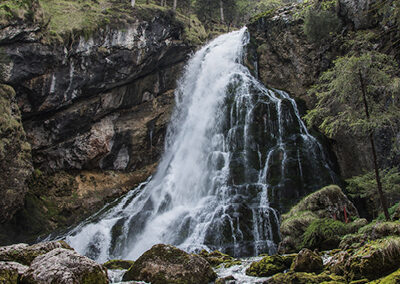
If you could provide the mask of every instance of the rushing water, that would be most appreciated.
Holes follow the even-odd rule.
[[[254,78],[242,63],[250,36],[244,28],[216,38],[196,53],[190,60],[176,90],[176,109],[171,120],[166,139],[165,151],[156,173],[151,180],[132,191],[111,208],[106,209],[79,225],[66,236],[66,241],[79,252],[101,262],[114,258],[136,259],[153,245],[159,243],[173,244],[187,251],[210,250],[218,249],[236,256],[248,256],[275,252],[279,236],[279,215],[269,202],[274,202],[276,208],[284,201],[298,196],[331,182],[331,173],[320,144],[310,135],[301,119],[295,102],[285,92],[267,89]]]

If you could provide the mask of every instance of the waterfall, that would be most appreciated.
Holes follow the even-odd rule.
[[[164,153],[155,175],[149,180],[130,192],[113,206],[104,209],[81,224],[67,234],[66,241],[79,252],[101,262],[114,258],[136,259],[153,245],[159,243],[171,244],[190,252],[217,249],[235,256],[257,255],[263,253],[275,253],[279,239],[279,216],[277,208],[288,199],[297,197],[332,182],[332,173],[320,145],[314,137],[310,135],[300,117],[295,101],[282,91],[267,89],[256,79],[242,63],[249,38],[248,31],[244,28],[216,38],[193,55],[186,67],[175,94],[176,106],[167,133]]]

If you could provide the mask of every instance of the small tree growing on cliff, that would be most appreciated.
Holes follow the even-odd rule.
[[[305,118],[309,124],[316,124],[325,133],[331,137],[339,131],[361,135],[369,140],[374,168],[376,182],[380,200],[386,219],[390,219],[379,172],[378,160],[373,132],[384,127],[398,127],[400,113],[399,92],[399,78],[395,76],[396,64],[389,56],[375,52],[369,52],[359,56],[346,56],[335,60],[333,68],[322,74],[319,81],[311,91],[316,93],[318,100],[316,107],[307,114]]]

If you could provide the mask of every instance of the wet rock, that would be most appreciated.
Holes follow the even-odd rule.
[[[282,256],[278,255],[275,255],[271,256],[267,256],[260,260],[261,261],[253,262],[247,270],[246,268],[246,275],[258,277],[267,277],[272,276],[278,273],[282,272],[287,269],[290,268],[290,264],[287,262],[285,262],[285,260]]]
[[[16,262],[6,262],[0,261],[0,283],[5,284],[9,284],[20,283],[18,282],[21,276],[28,268],[29,267]]]
[[[43,255],[38,256],[31,264],[29,268],[22,276],[21,283],[27,284],[48,283],[58,283],[62,284],[73,283],[104,284],[108,283],[107,272],[105,268],[86,257],[79,255],[74,251],[61,248],[57,248]]]
[[[129,269],[134,263],[134,261],[124,260],[110,260],[102,265],[108,269],[116,269],[120,270]]]
[[[377,280],[371,283],[376,284],[391,284],[400,283],[400,269],[399,269],[387,276]],[[367,282],[364,283],[368,283],[368,281],[366,278]]]
[[[170,245],[164,245],[160,244],[154,246],[135,261],[134,265],[129,269],[123,277],[123,281],[128,281],[132,280],[150,282],[154,284],[171,283],[199,283],[197,284],[208,283],[216,279],[216,275],[207,261],[200,256],[187,254],[187,253]]]
[[[308,249],[302,249],[294,259],[290,269],[296,272],[321,272],[323,269],[323,262],[321,257],[316,253]]]
[[[0,247],[0,261],[9,261],[16,262],[20,263],[24,265],[30,265],[31,263],[37,256],[45,254],[55,249],[60,248],[71,250],[73,249],[67,244],[63,241],[56,241],[54,242],[46,242],[35,244],[30,246],[26,244],[19,244],[2,247]]]

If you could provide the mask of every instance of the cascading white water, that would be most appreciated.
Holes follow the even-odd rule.
[[[218,249],[236,256],[275,252],[279,236],[279,220],[277,211],[270,206],[270,198],[278,201],[291,189],[295,188],[293,195],[297,198],[304,191],[309,191],[331,181],[329,168],[320,145],[308,132],[300,117],[295,102],[285,92],[267,89],[254,78],[242,63],[249,36],[244,28],[216,38],[193,56],[186,67],[183,78],[179,81],[176,93],[176,108],[167,133],[165,151],[156,173],[153,178],[128,194],[115,206],[98,214],[79,225],[66,236],[67,242],[79,252],[102,262],[112,258],[135,259],[154,244],[161,243],[173,244],[187,251],[194,251],[202,249]]]

